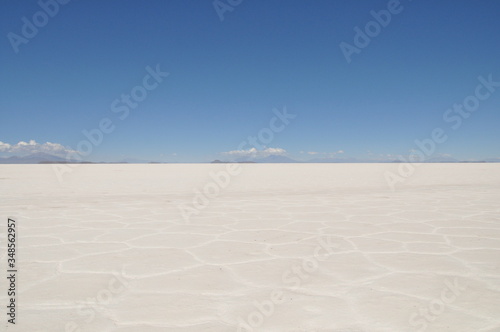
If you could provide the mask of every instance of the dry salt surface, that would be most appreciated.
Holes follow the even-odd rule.
[[[386,170],[397,174],[401,164],[242,164],[239,175],[231,175],[228,186],[223,182],[227,164],[168,164],[130,165],[111,164],[107,165],[78,165],[58,179],[53,165],[0,165],[0,331],[114,331],[119,332],[146,331],[271,331],[320,332],[451,331],[500,332],[500,164],[422,164],[392,192],[385,180]],[[17,222],[16,325],[7,324],[7,259],[6,238],[8,216]],[[207,198],[202,192],[208,188],[212,197]],[[218,185],[211,173],[221,177]]]

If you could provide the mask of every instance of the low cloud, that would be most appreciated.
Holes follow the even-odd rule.
[[[308,151],[300,151],[301,154],[305,154],[304,153],[309,155],[314,156],[318,155],[324,157],[332,158],[339,154],[343,154],[344,152],[343,150],[339,150],[335,152],[326,152]]]
[[[45,153],[53,155],[64,156],[69,153],[75,152],[75,151],[58,143],[47,142],[45,143],[39,143],[34,140],[27,141],[29,142],[21,141],[15,144],[11,144],[0,141],[0,152],[5,154],[20,155],[26,155],[36,153]]]
[[[287,151],[285,149],[279,148],[267,148],[263,150],[258,150],[255,148],[250,148],[252,149],[244,150],[236,150],[225,152],[222,154],[227,155],[235,157],[240,157],[259,158],[266,157],[272,155],[286,155]]]

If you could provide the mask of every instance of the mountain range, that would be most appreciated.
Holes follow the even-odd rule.
[[[62,163],[67,161],[63,158],[59,157],[41,152],[36,153],[25,156],[0,157],[0,164],[36,164],[44,162],[49,162]]]
[[[316,158],[305,161],[300,161],[281,155],[271,155],[266,157],[253,159],[247,159],[241,158],[237,160],[225,161],[215,160],[210,163],[227,163],[231,162],[246,163],[395,163],[402,162],[399,160],[389,160],[381,161],[364,159],[350,158]],[[18,164],[63,163],[80,163],[75,160],[66,160],[64,158],[41,152],[36,153],[24,156],[20,156],[0,157],[0,164]],[[500,162],[500,158],[490,158],[479,161],[462,161],[446,156],[440,157],[432,157],[423,162],[430,163],[455,163],[478,162],[496,163]],[[135,163],[139,164],[154,163],[160,163],[162,162],[149,161],[147,160],[128,158],[115,163]],[[81,162],[84,163],[94,163],[92,162]]]

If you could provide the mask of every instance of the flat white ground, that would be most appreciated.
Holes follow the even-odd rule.
[[[242,164],[239,175],[225,175],[227,165],[204,164],[174,165],[78,165],[58,178],[65,165],[0,165],[0,330],[7,326],[7,331],[115,331],[119,332],[142,331],[280,331],[312,332],[453,331],[500,332],[500,164],[425,164],[415,167],[414,172],[391,190],[385,179],[387,170],[398,176],[404,164]],[[8,216],[17,221],[17,325],[6,324],[7,278],[6,226]]]

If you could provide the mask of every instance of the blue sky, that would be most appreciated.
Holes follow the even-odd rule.
[[[331,156],[379,160],[392,159],[416,149],[415,140],[431,139],[434,128],[441,128],[447,136],[447,141],[435,144],[434,155],[450,155],[458,159],[469,160],[500,157],[500,87],[480,88],[483,98],[475,110],[454,129],[458,121],[442,117],[454,105],[473,100],[480,76],[500,83],[500,1],[401,0],[399,4],[389,1],[278,0],[274,1],[220,0],[219,6],[231,6],[220,17],[212,1],[189,0],[163,1],[73,1],[63,4],[50,0],[41,0],[49,10],[58,12],[48,16],[37,1],[3,0],[0,5],[1,40],[0,99],[0,157],[39,151],[63,155],[92,144],[85,160],[108,161],[135,158],[148,160],[193,162],[280,154],[299,160]],[[375,19],[371,13],[390,8],[397,8],[386,26],[372,31],[369,44],[352,55],[349,64],[340,47],[342,42],[355,46],[355,26],[364,31],[367,24]],[[284,110],[295,117],[260,148],[239,144],[264,131],[269,133],[270,120]],[[92,143],[81,131],[97,129],[104,118],[114,129]],[[134,90],[139,100],[126,117],[112,108],[126,105],[121,98]],[[169,73],[155,82],[153,76],[145,81],[152,90],[144,90],[144,79],[149,73],[148,69]],[[35,33],[22,25],[40,24]]]

